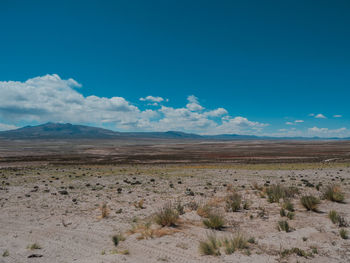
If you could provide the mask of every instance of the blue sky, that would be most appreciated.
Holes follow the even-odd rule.
[[[202,1],[88,1],[34,1],[2,0],[0,4],[0,130],[49,121],[69,122],[95,125],[122,131],[179,130],[204,134],[227,133],[291,136],[350,136],[350,121],[349,92],[350,82],[350,1]]]

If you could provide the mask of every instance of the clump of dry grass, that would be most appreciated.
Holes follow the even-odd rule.
[[[152,226],[151,222],[145,222],[147,223],[142,223],[131,226],[133,227],[126,233],[130,235],[137,233],[141,234],[136,238],[139,240],[152,238],[165,236],[166,235],[170,235],[178,232],[180,231],[175,228],[171,227],[158,227]]]
[[[221,254],[219,249],[220,245],[220,243],[216,236],[213,234],[211,234],[207,236],[207,240],[205,241],[201,241],[199,244],[199,250],[202,255],[209,255],[218,256]]]
[[[100,218],[105,218],[109,216],[109,209],[106,203],[103,203],[100,208],[101,212]]]
[[[328,216],[333,223],[338,225],[340,227],[344,227],[348,226],[348,224],[345,219],[334,210],[331,210],[328,215]]]
[[[164,226],[168,226],[168,227],[172,226],[176,226],[177,223],[179,218],[179,214],[178,214],[177,210],[172,207],[171,203],[169,203],[167,204],[155,214],[155,222],[160,225],[164,227]]]
[[[41,249],[42,248],[38,243],[34,243],[29,245],[28,244],[27,249],[32,250]]]
[[[200,206],[199,206],[196,211],[199,216],[206,218],[208,218],[210,214],[212,211],[212,206],[208,205],[210,204],[205,204]]]
[[[229,211],[236,212],[240,210],[241,206],[242,199],[241,195],[237,193],[233,193],[233,194],[227,196],[226,199],[226,209],[227,213]]]
[[[331,185],[327,186],[323,194],[323,197],[328,200],[335,202],[339,202],[340,203],[344,202],[345,197],[340,187],[336,185]]]
[[[145,209],[144,204],[144,199],[142,199],[139,201],[134,203],[135,208],[144,209]]]
[[[279,184],[275,184],[277,185],[272,185],[266,188],[266,192],[268,196],[268,201],[272,203],[276,202],[278,204],[281,198],[286,199],[294,197],[295,195],[299,193],[299,192],[298,188],[294,187],[285,187]]]
[[[199,249],[202,255],[213,255],[217,256],[221,254],[220,249],[221,248],[223,248],[225,253],[229,255],[233,253],[237,250],[245,249],[249,248],[248,241],[243,235],[239,233],[237,235],[229,237],[225,237],[221,239],[219,239],[213,234],[208,235],[206,241],[201,241],[199,245]]]
[[[348,239],[349,238],[348,233],[348,231],[347,230],[343,228],[344,229],[340,229],[339,233],[342,239]]]
[[[290,249],[284,249],[284,250],[280,252],[281,257],[283,258],[292,254],[296,254],[298,256],[307,258],[312,255],[311,253],[307,253],[307,252],[299,248],[295,248],[297,247]]]
[[[225,223],[224,218],[221,214],[217,213],[212,213],[210,214],[209,214],[208,218],[203,220],[203,224],[208,228],[217,230],[221,230],[224,226]]]
[[[294,212],[294,207],[293,203],[289,200],[287,200],[283,203],[282,208],[283,208],[291,212]]]
[[[320,200],[317,198],[311,195],[306,195],[308,196],[302,196],[300,200],[302,205],[309,211],[313,211],[317,212],[318,210],[318,205],[320,204]]]
[[[281,221],[279,221],[278,224],[278,230],[281,231],[290,232],[291,230],[287,221],[283,220]]]

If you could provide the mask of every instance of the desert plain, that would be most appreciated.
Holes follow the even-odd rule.
[[[1,140],[0,145],[0,262],[102,262],[300,262],[350,262],[350,241],[348,237],[350,214],[349,194],[350,186],[350,143],[346,141],[237,141],[230,142],[172,141],[119,141],[99,140],[71,141],[67,140],[25,141]]]

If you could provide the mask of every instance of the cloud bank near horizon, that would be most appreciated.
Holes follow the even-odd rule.
[[[78,90],[82,85],[73,79],[63,80],[56,74],[28,79],[24,82],[14,81],[0,81],[0,117],[3,122],[0,126],[1,130],[14,128],[16,123],[25,122],[36,123],[49,122],[67,122],[100,125],[108,125],[116,130],[129,131],[162,131],[175,130],[205,134],[229,133],[248,134],[254,134],[259,132],[268,124],[251,121],[241,116],[231,117],[226,110],[221,108],[210,110],[203,107],[199,102],[197,97],[193,95],[188,96],[186,106],[177,108],[163,105],[169,100],[161,97],[149,96],[138,99],[145,104],[145,109],[141,108],[121,97],[114,97],[110,98],[94,96],[83,96]]]
[[[14,129],[21,123],[66,122],[95,125],[101,127],[107,127],[121,131],[164,131],[173,130],[203,134],[241,134],[287,136],[320,136],[324,137],[332,135],[349,136],[349,131],[343,127],[335,130],[324,128],[312,127],[304,134],[294,128],[281,130],[273,134],[266,134],[264,130],[269,124],[250,120],[241,116],[231,116],[227,110],[221,107],[214,109],[208,109],[201,105],[198,98],[194,95],[187,96],[187,105],[180,107],[174,107],[166,106],[169,99],[151,95],[139,98],[139,102],[144,105],[135,104],[122,97],[113,97],[109,98],[92,95],[84,96],[78,91],[82,85],[73,79],[62,80],[57,74],[52,74],[29,79],[25,82],[13,81],[0,81],[0,130]],[[303,123],[303,120],[296,120],[287,124]],[[320,118],[320,114],[315,118]]]

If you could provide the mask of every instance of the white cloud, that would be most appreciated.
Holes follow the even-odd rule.
[[[341,118],[343,116],[341,115],[333,115],[334,118]]]
[[[316,115],[314,113],[310,113],[309,115],[308,113],[308,116],[312,116],[311,117]]]
[[[325,119],[327,117],[320,113],[316,115],[315,114],[315,118]]]
[[[315,127],[313,127],[308,129],[308,133],[313,136],[328,137],[345,137],[350,136],[350,133],[348,129],[344,127],[337,129],[321,128]]]
[[[152,102],[157,103],[163,102],[164,100],[162,97],[146,96],[148,97],[138,99],[141,101],[148,101]],[[166,101],[168,101],[168,99],[165,100]]]
[[[0,123],[0,131],[3,131],[16,129],[18,128],[17,126],[8,124]]]
[[[189,103],[186,106],[189,110],[194,111],[200,111],[204,109],[198,102],[198,98],[193,95],[190,96],[189,95],[187,99]]]
[[[141,110],[124,98],[120,97],[107,98],[95,96],[84,96],[75,88],[80,88],[81,84],[72,79],[64,80],[55,74],[30,79],[24,82],[12,81],[0,81],[0,119],[7,123],[17,123],[22,122],[41,123],[49,121],[56,122],[68,122],[85,124],[114,126],[116,130],[133,131],[159,131],[178,130],[188,132],[204,133],[208,134],[229,133],[252,134],[260,132],[267,124],[251,121],[243,117],[231,117],[224,108],[207,110],[199,104],[198,98],[192,95],[187,98],[188,102],[186,107],[175,108],[162,106],[157,109],[149,109]],[[160,97],[148,96],[139,100],[148,102],[152,104],[167,101]]]
[[[292,122],[287,122],[284,124],[289,125],[295,125],[299,123],[303,123],[305,121],[303,120],[296,120]]]

